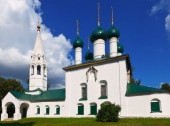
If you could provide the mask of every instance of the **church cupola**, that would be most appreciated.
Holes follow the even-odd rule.
[[[124,53],[124,48],[119,42],[117,45],[117,49],[118,55],[122,55],[123,51]]]
[[[113,21],[113,9],[111,6],[111,27],[110,28],[107,32],[107,37],[109,40],[110,53],[110,57],[114,57],[118,55],[118,39],[120,35],[120,33],[118,29],[114,26]]]
[[[40,32],[41,32],[41,28],[39,23],[38,22],[37,31],[37,35],[34,48],[33,52],[31,56],[30,70],[29,75],[29,90],[32,91],[30,90],[35,90],[39,88],[44,91],[48,90],[47,89],[47,66],[46,59],[44,53],[43,45]]]
[[[105,42],[107,38],[105,30],[100,26],[100,5],[98,2],[98,26],[92,33],[90,37],[91,42],[92,41],[94,49],[94,59],[98,59],[102,58],[103,55],[104,57],[105,53]]]
[[[88,40],[88,45],[86,54],[85,55],[85,60],[88,61],[92,61],[93,59],[93,53],[90,51],[89,42]]]
[[[75,62],[76,66],[77,64],[81,64],[82,62],[82,49],[84,44],[81,38],[80,39],[79,30],[79,22],[77,19],[77,36],[75,40],[73,42],[73,47],[75,50]]]

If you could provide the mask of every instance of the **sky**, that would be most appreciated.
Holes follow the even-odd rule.
[[[76,37],[76,20],[78,19],[80,23],[79,25],[80,29],[80,35],[84,42],[83,55],[83,59],[87,48],[88,39],[93,30],[97,27],[97,3],[100,2],[100,18],[101,26],[106,30],[110,29],[111,21],[111,5],[113,8],[114,25],[120,30],[120,42],[124,47],[124,54],[129,54],[133,69],[133,74],[135,78],[141,80],[143,85],[156,87],[159,88],[162,82],[166,82],[170,83],[170,8],[170,0],[114,0],[0,0],[0,76],[8,78],[16,78],[23,83],[24,87],[29,86],[26,83],[29,76],[29,69],[30,57],[35,44],[36,32],[36,26],[39,19],[41,26],[41,33],[48,64],[48,83],[51,88],[59,88],[64,87],[64,72],[62,68],[74,63],[74,51],[72,48],[72,43]],[[109,53],[108,45],[110,44],[106,41],[106,53]],[[93,46],[90,42],[90,49],[93,50]]]

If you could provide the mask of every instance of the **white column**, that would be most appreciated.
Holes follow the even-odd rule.
[[[81,47],[77,47],[76,49],[75,47],[75,62],[76,66],[77,64],[81,64],[82,62],[82,48]]]
[[[14,120],[18,120],[21,119],[20,107],[15,107]]]
[[[34,76],[38,75],[37,74],[37,65],[34,65]]]
[[[2,121],[8,118],[7,109],[7,107],[3,107],[2,109],[1,120]]]
[[[105,41],[103,39],[99,39],[95,41],[94,42],[94,59],[97,59],[102,57],[102,55],[105,55]]]
[[[118,39],[116,37],[112,37],[112,39],[111,37],[109,41],[110,51],[110,57],[114,57],[118,55],[117,52],[117,45]]]

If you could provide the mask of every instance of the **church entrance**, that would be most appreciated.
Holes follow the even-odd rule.
[[[8,103],[7,106],[7,110],[8,118],[14,118],[15,109],[15,105],[12,103]]]
[[[26,103],[22,103],[20,107],[21,118],[26,118],[27,116],[27,112],[29,105]]]

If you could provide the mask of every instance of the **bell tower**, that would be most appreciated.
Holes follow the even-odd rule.
[[[34,48],[33,52],[31,56],[31,59],[29,73],[29,91],[36,90],[38,88],[39,88],[44,91],[48,90],[47,89],[47,66],[46,59],[44,53],[43,45],[41,37],[41,28],[39,23],[38,22],[37,29],[37,35]]]

